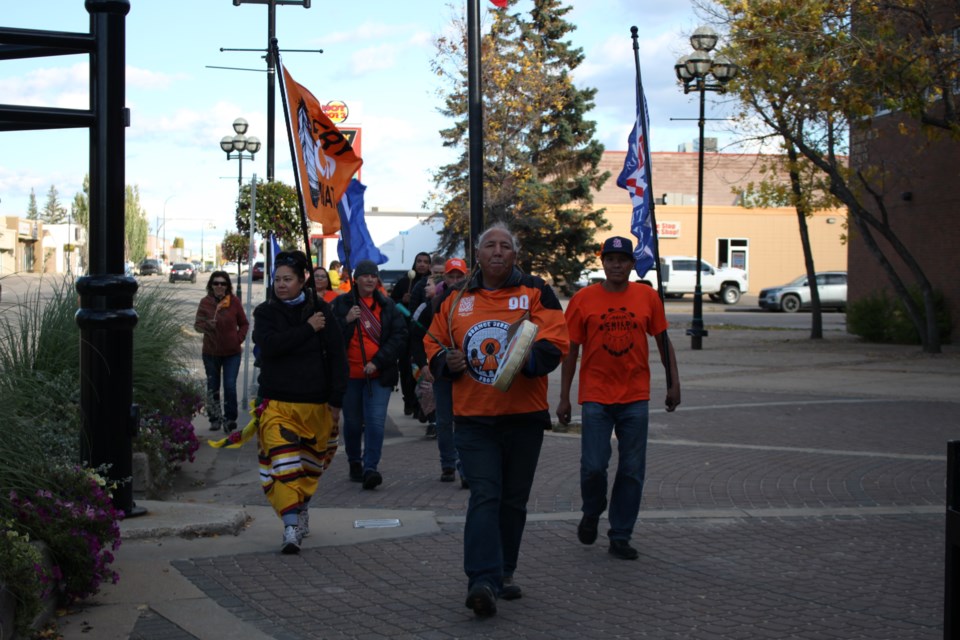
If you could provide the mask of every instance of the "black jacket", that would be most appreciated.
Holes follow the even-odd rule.
[[[315,298],[312,291],[305,290],[308,298],[302,303],[293,307],[275,298],[258,305],[254,311],[253,339],[259,350],[259,395],[264,398],[288,402],[325,403],[341,408],[348,375],[347,359],[340,325],[335,319],[329,304]],[[324,312],[326,323],[322,330],[316,332],[306,321],[317,310]]]
[[[383,387],[394,387],[399,380],[398,357],[401,351],[406,348],[408,337],[405,319],[396,308],[395,302],[375,289],[373,296],[375,302],[381,309],[381,333],[380,346],[376,354],[370,359],[380,372],[379,381]],[[350,309],[357,304],[357,297],[354,291],[336,297],[332,304],[333,312],[340,327],[345,346],[353,337],[358,325],[356,321],[347,323],[345,318]]]

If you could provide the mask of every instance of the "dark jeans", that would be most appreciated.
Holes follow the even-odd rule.
[[[400,384],[403,400],[405,405],[416,406],[418,405],[417,397],[415,392],[417,383],[413,375],[410,356],[409,345],[404,345],[398,357],[398,361]]]
[[[349,378],[347,382],[347,388],[343,400],[342,414],[343,418],[343,437],[349,463],[362,462],[364,471],[377,470],[381,457],[388,403],[392,392],[392,388],[382,386],[375,377],[369,380]]]
[[[440,457],[441,469],[459,469],[460,467],[454,441],[453,414],[452,381],[437,378],[433,384],[435,403],[435,413],[437,440]]]
[[[630,540],[638,515],[644,485],[647,441],[648,435],[648,401],[639,401],[631,403],[606,405],[594,402],[585,402],[582,406],[581,463],[581,491],[584,515],[597,517],[601,514],[607,490],[607,469],[612,454],[611,435],[616,434],[618,446],[618,466],[610,498],[608,516],[610,527],[608,535],[611,540]]]
[[[207,400],[206,407],[207,415],[211,423],[226,421],[236,422],[238,418],[237,380],[241,362],[241,353],[229,356],[215,356],[203,354],[202,358],[205,370],[207,387]],[[223,388],[223,406],[221,410],[221,381]]]
[[[464,533],[464,569],[468,579],[468,589],[478,583],[487,582],[496,594],[501,589],[503,576],[512,576],[517,565],[519,550],[526,519],[526,507],[534,477],[543,440],[545,426],[549,425],[549,414],[545,411],[539,413],[500,417],[491,426],[460,417],[455,418],[455,441],[465,475],[470,485],[470,496]]]

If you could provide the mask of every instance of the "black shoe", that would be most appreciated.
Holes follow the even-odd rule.
[[[522,597],[522,589],[513,582],[513,576],[503,576],[503,585],[500,592],[500,598],[508,601],[518,599]]]
[[[592,545],[596,540],[598,536],[598,530],[599,516],[590,516],[584,515],[579,524],[577,530],[577,535],[580,542],[586,545]]]
[[[237,423],[234,419],[225,423],[224,428],[225,433],[231,433],[237,429]]]
[[[211,422],[210,429],[210,431],[217,431],[221,429],[221,426],[219,422]]]
[[[368,470],[363,473],[362,488],[366,490],[373,490],[382,483],[382,477],[380,473],[374,470]]]
[[[437,437],[436,424],[431,423],[426,427],[425,434],[425,438],[432,439],[436,439]]]
[[[471,588],[466,599],[465,606],[473,610],[476,616],[481,617],[487,617],[495,615],[497,611],[496,597],[492,588],[488,585],[484,583],[478,583]]]
[[[441,479],[440,477],[441,482],[453,482],[455,479],[455,470],[451,468],[442,469]]]
[[[362,463],[358,462],[350,462],[349,476],[350,480],[354,482],[363,482],[363,468]]]
[[[637,550],[630,545],[628,541],[624,540],[611,540],[610,545],[608,550],[610,554],[618,558],[628,560],[636,560],[639,555]]]
[[[411,416],[415,415],[415,412],[417,408],[417,404],[408,401],[404,401],[404,416]]]
[[[460,479],[461,489],[469,489],[469,483],[465,476],[461,473],[460,475]]]

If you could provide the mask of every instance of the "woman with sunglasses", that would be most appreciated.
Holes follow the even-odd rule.
[[[241,303],[233,293],[230,277],[225,271],[213,271],[206,286],[207,295],[200,301],[195,319],[195,329],[203,335],[202,356],[206,377],[207,388],[206,411],[212,432],[222,427],[228,433],[236,429],[238,416],[237,390],[236,385],[241,362],[241,355],[249,324]],[[221,382],[224,391],[221,397]]]
[[[282,554],[297,554],[302,540],[309,532],[308,507],[321,475],[329,466],[337,450],[340,411],[345,393],[348,367],[345,346],[341,331],[329,304],[318,298],[313,287],[304,287],[310,264],[302,251],[281,251],[274,259],[273,296],[255,308],[253,338],[259,350],[258,437],[260,475],[264,493],[283,523]]]
[[[314,280],[314,284],[318,297],[330,304],[342,292],[333,289],[329,272],[321,266],[317,266],[314,270],[313,274]]]

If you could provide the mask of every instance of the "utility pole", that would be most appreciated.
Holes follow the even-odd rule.
[[[268,8],[268,34],[266,51],[267,73],[267,182],[274,182],[275,152],[275,115],[276,62],[270,52],[270,44],[276,36],[276,14],[275,10],[277,5],[300,5],[307,9],[311,7],[311,0],[232,0],[234,7],[243,4],[265,4]]]

